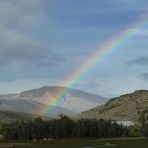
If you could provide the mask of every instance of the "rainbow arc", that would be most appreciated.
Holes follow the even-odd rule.
[[[58,103],[68,91],[68,88],[72,87],[75,83],[76,83],[82,78],[98,64],[103,60],[105,60],[107,56],[111,54],[114,50],[118,50],[121,46],[125,45],[130,39],[132,37],[137,33],[143,29],[144,29],[147,24],[147,20],[146,14],[144,17],[140,18],[135,22],[128,26],[126,29],[119,33],[110,40],[103,45],[99,46],[95,49],[96,52],[91,55],[88,56],[84,62],[79,65],[79,67],[77,67],[61,85],[62,86],[67,86],[65,87],[55,87],[54,93],[55,95],[54,97],[49,95],[48,97],[48,95],[44,98],[49,106],[50,107],[38,108],[37,111],[40,115],[44,115],[49,112],[51,108],[52,110],[52,106],[54,106],[58,104]]]

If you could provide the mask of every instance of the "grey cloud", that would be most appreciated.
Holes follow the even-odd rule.
[[[139,78],[143,80],[148,80],[148,73],[142,73],[138,75],[138,79]]]
[[[58,55],[52,51],[52,46],[50,46],[35,37],[32,33],[28,33],[30,29],[30,31],[34,28],[41,29],[42,25],[46,16],[44,13],[41,3],[41,0],[15,0],[11,1],[0,1],[0,54],[0,65],[1,67],[16,61],[21,62],[30,62],[34,64],[45,66],[48,66],[55,65],[59,64],[65,60],[62,56]]]
[[[93,88],[97,87],[97,89],[100,85],[100,83],[99,82],[91,81],[87,83],[87,86],[91,87],[95,87]]]
[[[46,66],[47,65],[54,65],[58,63],[60,60],[60,62],[64,60],[59,56],[55,54],[52,50],[50,50],[48,46],[43,43],[28,36],[26,36],[22,34],[19,32],[13,30],[1,28],[0,31],[0,46],[1,44],[0,51],[0,64],[1,66],[17,60],[22,61],[33,62],[40,65],[41,64]]]
[[[129,65],[148,65],[148,57],[143,56],[141,57],[140,57],[136,59],[132,60],[126,63]]]
[[[1,19],[0,24],[6,27],[12,27],[10,28],[21,27],[19,28],[26,27],[34,27],[35,24],[38,25],[38,23],[42,22],[45,18],[45,13],[44,13],[42,5],[41,0],[14,0],[12,1],[0,1],[0,21]]]

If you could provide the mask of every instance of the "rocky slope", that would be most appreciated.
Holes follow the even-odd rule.
[[[145,110],[148,110],[148,91],[146,90],[138,90],[140,91],[136,91],[130,94],[123,95],[116,98],[114,98],[108,101],[105,105],[99,106],[81,113],[78,117],[79,118],[83,117],[84,118],[99,118],[117,120],[123,120],[128,121],[139,122],[139,119],[141,115],[141,112]],[[145,118],[147,118],[146,116]]]

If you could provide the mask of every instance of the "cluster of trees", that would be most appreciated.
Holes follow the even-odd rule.
[[[144,111],[139,111],[140,117],[139,119],[141,123],[141,129],[142,135],[148,137],[148,110],[142,110]]]
[[[2,125],[0,130],[1,134],[3,134],[6,139],[11,140],[31,140],[35,139],[37,140],[53,138],[53,139],[72,138],[82,137],[83,138],[88,137],[86,138],[93,137],[98,137],[102,138],[109,137],[117,137],[128,136],[128,128],[111,121],[112,120],[107,120],[99,119],[101,120],[91,119],[82,119],[75,121],[71,119],[66,116],[62,116],[58,119],[54,119],[46,121],[45,121],[40,118],[38,118],[33,121],[25,122],[23,121],[19,122],[15,122],[8,124],[4,124]]]
[[[148,137],[148,123],[146,123],[142,128],[142,132],[144,136]]]

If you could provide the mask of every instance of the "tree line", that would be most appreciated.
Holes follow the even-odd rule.
[[[112,122],[111,120],[107,120],[99,119],[100,120],[94,119],[80,119],[76,121],[73,120],[66,116],[60,116],[60,118],[58,119],[53,119],[46,121],[45,121],[40,118],[38,118],[33,121],[27,121],[29,122],[22,121],[18,121],[11,123],[7,124],[3,124],[1,127],[0,132],[7,140],[31,140],[35,139],[37,140],[46,139],[53,138],[51,139],[80,138],[89,138],[98,137],[102,138],[113,137],[117,137],[128,136],[128,128],[122,125],[117,124],[116,122]]]
[[[143,136],[144,136],[148,137],[148,110],[141,110],[143,111],[139,111],[138,114],[140,114],[140,116],[139,120],[141,124],[141,129],[140,129]]]

